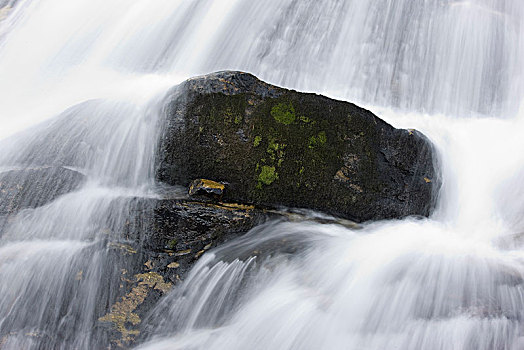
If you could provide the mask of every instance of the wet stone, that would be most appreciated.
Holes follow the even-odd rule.
[[[202,199],[207,198],[214,200],[220,200],[222,197],[224,192],[225,186],[224,184],[210,180],[204,179],[196,179],[190,184],[189,191],[189,196],[193,198],[198,198]]]
[[[65,194],[78,189],[84,180],[84,175],[76,171],[63,167],[37,167],[35,168],[25,169],[0,172],[0,215],[12,215],[23,209],[32,208],[36,208],[46,204]]]
[[[166,113],[156,158],[156,177],[159,182],[169,185],[189,186],[194,179],[212,179],[229,185],[222,195],[223,201],[251,204],[273,208],[282,206],[317,210],[358,222],[372,220],[398,218],[414,215],[428,216],[433,210],[440,183],[435,164],[437,159],[431,143],[424,135],[414,130],[396,129],[369,111],[347,102],[335,100],[319,95],[288,90],[268,84],[247,73],[224,71],[190,79],[173,89],[166,98]],[[217,189],[203,187],[203,193],[214,194]]]

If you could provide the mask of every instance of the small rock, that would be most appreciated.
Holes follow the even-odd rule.
[[[195,179],[191,184],[189,188],[189,195],[192,197],[201,196],[216,200],[220,200],[223,194],[226,185],[211,180],[203,179]]]

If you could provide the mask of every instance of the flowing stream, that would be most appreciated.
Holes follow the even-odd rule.
[[[114,298],[123,263],[104,245],[109,237],[123,231],[132,197],[158,197],[153,162],[165,91],[188,77],[224,69],[246,70],[273,84],[322,94],[364,105],[395,126],[419,129],[433,141],[441,158],[442,186],[438,207],[431,218],[366,223],[360,230],[315,223],[267,223],[237,240],[204,255],[183,284],[171,291],[144,321],[149,335],[141,349],[335,349],[524,350],[524,151],[524,109],[524,2],[518,0],[137,0],[0,0],[0,175],[20,169],[30,173],[53,168],[83,179],[75,190],[61,196],[52,185],[36,190],[31,203],[50,196],[54,199],[42,207],[28,206],[5,223],[0,215],[0,349],[106,349],[109,341],[92,324],[96,313]]]

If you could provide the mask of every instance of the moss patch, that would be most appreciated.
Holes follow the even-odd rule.
[[[256,137],[255,135],[254,144],[253,142],[254,147],[258,147],[259,146],[261,141],[262,141],[262,137],[257,135]]]
[[[321,196],[311,196],[311,191],[316,191],[323,186],[328,187],[335,173],[343,165],[344,144],[351,136],[351,131],[344,115],[340,118],[340,111],[308,102],[294,92],[275,98],[266,99],[263,103],[259,103],[250,115],[249,119],[252,124],[251,129],[256,136],[252,167],[255,186],[248,189],[252,201],[261,203],[272,202],[276,198],[280,198],[282,203],[294,205],[296,203],[322,201]],[[328,191],[322,190],[322,196],[329,196]]]
[[[276,161],[274,160],[282,161],[285,153],[284,150],[286,148],[286,144],[284,143],[278,143],[275,138],[270,138],[266,152],[269,154],[271,160]]]
[[[308,118],[304,116],[300,116],[299,119],[301,121],[305,123],[310,123],[312,122],[311,119]]]
[[[271,109],[271,116],[278,122],[285,125],[289,125],[293,123],[296,119],[295,110],[291,103],[280,103],[276,105]]]
[[[278,179],[278,173],[276,172],[276,168],[272,166],[263,166],[258,178],[259,182],[259,184],[271,185],[274,181]]]
[[[310,138],[308,147],[311,148],[312,148],[326,144],[327,140],[327,137],[325,131],[322,131],[317,134],[318,135],[312,136]]]
[[[175,250],[176,248],[177,243],[177,239],[173,239],[168,242],[167,246],[169,250]]]

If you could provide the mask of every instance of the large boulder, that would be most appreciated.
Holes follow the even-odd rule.
[[[431,143],[419,131],[396,129],[368,111],[350,103],[334,100],[323,96],[280,88],[261,81],[251,74],[239,72],[220,72],[188,80],[172,90],[168,98],[165,123],[157,154],[156,175],[159,181],[172,185],[188,185],[193,179],[204,178],[227,184],[222,200],[274,207],[280,206],[312,208],[361,222],[366,220],[396,218],[412,215],[429,215],[434,204],[439,182],[434,165],[435,156]]]

